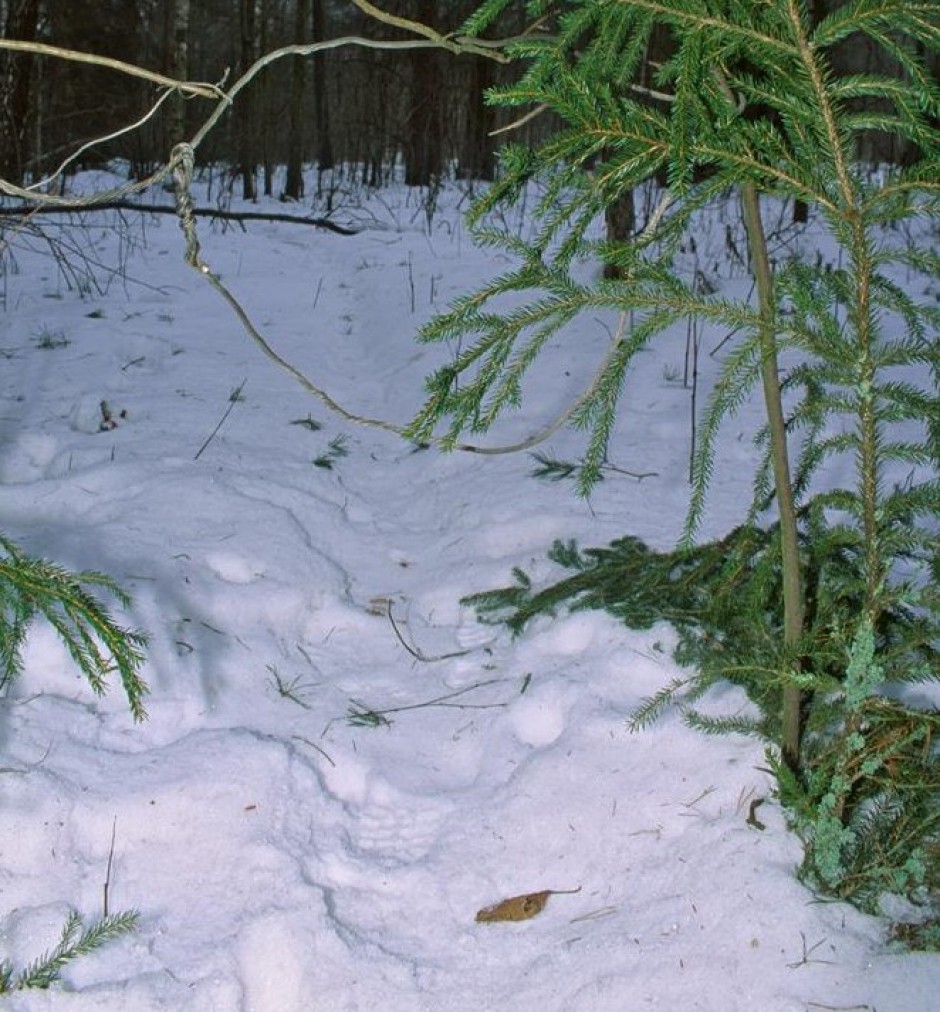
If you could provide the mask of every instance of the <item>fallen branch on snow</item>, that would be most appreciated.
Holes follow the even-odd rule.
[[[122,210],[146,213],[177,215],[176,207],[156,204],[143,204],[131,201],[116,200],[101,203],[77,204],[67,206],[23,204],[9,207],[0,207],[0,218],[7,216],[31,216],[37,214],[65,213],[69,214],[95,212],[111,210]],[[192,214],[197,217],[206,217],[238,222],[253,221],[282,222],[311,226],[328,230],[343,235],[356,235],[361,230],[339,225],[328,219],[317,217],[305,217],[285,213],[267,212],[235,211],[207,208],[192,208]]]

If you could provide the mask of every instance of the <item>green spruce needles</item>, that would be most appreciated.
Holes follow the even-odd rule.
[[[813,5],[795,0],[707,3],[696,0],[529,0],[531,27],[510,48],[524,69],[518,83],[489,94],[492,104],[554,113],[559,127],[540,145],[505,148],[498,180],[470,212],[478,241],[502,251],[516,266],[457,302],[422,331],[425,341],[452,341],[459,352],[428,380],[428,398],[409,430],[413,439],[427,441],[440,426],[451,445],[465,432],[483,432],[524,397],[529,371],[551,340],[567,340],[566,326],[584,312],[615,311],[622,324],[587,389],[572,403],[566,420],[587,434],[578,480],[584,494],[596,483],[607,457],[622,392],[637,355],[678,323],[695,320],[734,335],[699,424],[684,545],[658,556],[629,538],[578,562],[579,573],[553,590],[615,610],[632,623],[667,617],[683,631],[682,648],[699,673],[660,694],[640,720],[680,697],[689,707],[716,677],[740,682],[758,703],[783,801],[807,844],[806,877],[818,888],[874,908],[881,891],[897,891],[920,903],[930,898],[938,884],[937,712],[902,704],[904,683],[937,679],[940,500],[940,308],[897,279],[937,275],[940,263],[922,223],[940,210],[940,89],[932,69],[940,55],[940,16],[936,3],[885,0]],[[759,390],[765,407],[751,507],[738,530],[716,545],[696,545],[723,423]],[[699,214],[730,194],[738,200],[755,294],[742,300],[703,290],[677,269],[676,255]],[[769,251],[764,221],[768,200],[799,205],[839,255],[829,265]],[[594,240],[591,229],[606,210],[656,177],[665,184],[654,208],[630,239]],[[488,225],[492,212],[518,201],[533,180],[541,186],[531,241]],[[550,603],[550,591],[532,591],[523,573],[499,600],[516,608],[514,622]],[[487,0],[462,28],[467,35],[484,32],[509,8],[509,0]],[[650,589],[649,595],[618,597],[611,586],[611,557]],[[859,160],[874,136],[904,151],[898,164],[874,167]],[[865,72],[842,72],[846,49],[863,44],[874,54]],[[585,281],[584,261],[615,267],[614,277]],[[701,723],[706,730],[739,730],[722,721]]]

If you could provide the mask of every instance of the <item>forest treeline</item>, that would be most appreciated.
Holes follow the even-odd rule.
[[[354,166],[366,185],[382,185],[400,166],[409,185],[428,185],[445,175],[487,180],[493,177],[496,148],[505,135],[493,131],[508,121],[482,101],[487,88],[512,81],[516,68],[478,55],[457,55],[429,49],[386,50],[343,45],[308,56],[279,59],[262,70],[199,150],[200,160],[232,166],[247,199],[281,186],[278,196],[303,197],[303,166]],[[385,40],[407,39],[406,32],[373,19],[345,0],[0,0],[0,32],[4,38],[45,44],[123,60],[175,78],[229,85],[261,55],[286,45],[356,36]],[[0,49],[0,177],[16,182],[41,178],[81,146],[144,117],[161,95],[158,86],[96,65]],[[174,95],[136,130],[89,147],[75,165],[86,166],[124,158],[133,177],[144,178],[167,158],[172,145],[187,138],[206,114],[205,100]],[[455,30],[478,5],[478,0],[398,0],[376,4],[395,14],[434,26],[443,33]],[[837,72],[886,71],[884,52],[860,38],[848,38],[841,49]],[[872,134],[857,154],[869,162],[901,162],[909,155],[898,138]],[[520,0],[503,15],[496,37],[524,32],[530,23],[525,0]],[[512,135],[516,140],[533,141],[554,128],[550,117],[534,117]],[[648,58],[649,75],[671,46],[668,36],[656,39]],[[807,5],[811,18],[820,18],[845,0],[814,0]],[[287,165],[286,182],[274,183],[274,167]],[[552,14],[541,19],[540,30],[551,30]],[[559,1],[555,16],[567,6]]]

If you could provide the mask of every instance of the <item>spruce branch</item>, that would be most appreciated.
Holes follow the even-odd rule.
[[[55,947],[38,958],[18,973],[10,962],[0,963],[0,994],[29,989],[45,989],[59,981],[64,967],[73,960],[96,951],[109,942],[135,931],[139,921],[139,914],[135,911],[128,911],[102,917],[86,926],[78,913],[73,910],[68,914],[58,942]]]
[[[144,660],[145,634],[117,624],[92,590],[98,588],[108,593],[123,607],[129,606],[130,598],[114,581],[102,573],[91,571],[72,573],[53,563],[26,555],[10,539],[0,535],[0,679],[0,688],[22,673],[22,650],[29,625],[39,615],[43,616],[57,633],[77,666],[97,695],[104,695],[109,675],[117,671],[135,721],[146,717],[143,700],[149,691],[139,672]]]

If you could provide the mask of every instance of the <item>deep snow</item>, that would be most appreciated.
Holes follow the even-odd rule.
[[[21,234],[7,252],[0,323],[0,527],[28,549],[71,567],[104,569],[135,595],[130,621],[150,632],[148,722],[134,726],[118,686],[96,700],[49,629],[34,628],[24,675],[0,703],[0,955],[21,965],[55,944],[68,907],[99,917],[113,831],[110,908],[140,910],[140,930],[69,966],[61,986],[7,997],[9,1010],[192,1010],[196,1012],[470,1012],[631,1012],[642,1009],[775,1012],[831,1008],[923,1012],[936,1007],[940,957],[890,951],[884,922],[812,896],[795,878],[801,848],[785,829],[757,741],[703,738],[671,715],[637,735],[625,727],[635,705],[675,676],[669,628],[633,633],[602,613],[579,613],[540,621],[515,641],[459,603],[463,595],[508,583],[513,565],[546,577],[545,549],[558,537],[598,546],[629,532],[665,548],[679,536],[687,497],[689,393],[681,384],[686,333],[678,330],[642,357],[628,387],[613,462],[646,478],[610,475],[584,503],[567,484],[533,480],[531,458],[417,451],[391,434],[342,422],[259,352],[215,292],[182,261],[182,239],[173,217],[122,220],[102,213],[70,233],[82,252],[122,271],[66,274],[41,241]],[[224,228],[199,222],[204,254],[278,351],[353,411],[404,423],[420,403],[423,378],[447,351],[413,343],[418,325],[507,262],[472,245],[455,209],[465,196],[448,188],[429,225],[418,195],[401,189],[346,203],[336,220],[366,226],[353,238],[277,223]],[[541,428],[581,386],[609,338],[612,320],[581,319],[540,368],[523,410],[481,443],[509,442]],[[756,413],[744,410],[725,435],[704,535],[726,531],[746,509]],[[576,889],[524,923],[475,923],[478,909],[522,892]],[[723,220],[699,236],[699,265],[730,292],[745,283],[729,266]],[[577,457],[579,434],[563,430],[548,446],[560,459]],[[702,333],[703,383],[724,334]],[[761,833],[745,821],[753,799],[764,798]],[[349,721],[352,713],[386,713],[379,726]],[[746,707],[730,689],[715,706]],[[118,426],[101,431],[103,400]],[[218,434],[195,456],[230,405]]]

